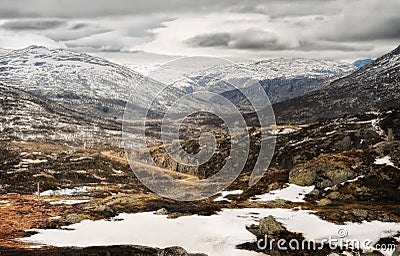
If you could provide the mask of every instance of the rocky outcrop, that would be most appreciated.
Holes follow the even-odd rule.
[[[324,155],[308,162],[297,166],[289,173],[289,182],[302,186],[307,186],[314,185],[318,188],[324,188],[333,186],[341,183],[353,178],[357,175],[356,167],[361,165],[361,160],[358,158],[356,152],[352,157],[341,154]]]
[[[286,228],[280,223],[276,221],[274,217],[270,215],[270,216],[264,218],[260,220],[259,228],[259,232],[262,234],[274,236],[278,235],[286,230]]]

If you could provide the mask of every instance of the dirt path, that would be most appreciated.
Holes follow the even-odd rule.
[[[179,179],[183,181],[194,182],[200,180],[196,176],[188,174],[181,173],[158,167],[140,162],[136,161],[131,161],[130,163],[140,168],[144,168],[148,171],[158,172],[161,171],[164,173],[169,175],[174,178]],[[128,164],[128,161],[124,158],[116,155],[114,152],[110,151],[103,151],[102,150],[101,155],[106,157],[110,159],[124,164]]]

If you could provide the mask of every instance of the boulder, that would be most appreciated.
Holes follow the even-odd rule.
[[[271,216],[266,217],[261,220],[260,219],[259,231],[261,234],[275,236],[285,231],[286,230],[284,226],[280,223],[276,221],[274,217],[270,215]]]
[[[74,224],[78,223],[84,220],[86,218],[82,215],[78,214],[70,214],[66,216],[65,217],[65,222],[69,223]]]
[[[348,156],[338,154],[336,155],[325,155],[310,161],[303,164],[298,165],[290,171],[289,176],[289,182],[297,185],[304,186],[308,186],[315,185],[317,189],[322,189],[334,186],[353,178],[357,175],[355,171],[351,168],[360,164],[356,157]]]
[[[161,253],[160,251],[159,256],[189,256],[188,252],[184,249],[183,248],[176,246],[172,246],[174,247],[169,247],[161,250]]]
[[[326,196],[330,199],[333,200],[337,200],[343,198],[342,194],[340,192],[336,191],[330,193]]]
[[[167,209],[163,208],[160,209],[159,209],[155,212],[154,213],[154,214],[159,215],[168,215],[169,213]]]
[[[292,170],[289,174],[289,183],[293,183],[298,185],[301,186],[308,186],[313,185],[317,177],[317,171],[311,168],[303,168],[299,167],[301,168],[296,168]]]
[[[325,198],[321,199],[318,203],[318,206],[326,206],[332,204],[332,201],[331,200],[327,198]]]

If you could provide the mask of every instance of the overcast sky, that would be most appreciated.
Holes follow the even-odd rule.
[[[258,59],[272,57],[306,57],[330,59],[342,59],[375,58],[392,49],[400,44],[400,0],[247,0],[115,0],[111,1],[87,0],[2,0],[0,11],[0,48],[22,48],[33,44],[54,47],[68,48],[86,52],[120,52],[141,51],[171,55],[211,55],[236,58]]]

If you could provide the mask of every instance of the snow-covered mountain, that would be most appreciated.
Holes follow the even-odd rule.
[[[254,81],[259,81],[262,86],[268,95],[272,103],[276,103],[308,93],[309,91],[317,89],[335,79],[348,74],[355,70],[355,67],[350,63],[338,61],[302,59],[298,58],[292,59],[271,59],[255,62],[249,62],[233,64],[219,65],[212,67],[194,74],[189,74],[179,80],[175,81],[172,85],[189,93],[195,91],[204,90],[221,92],[221,87],[228,97],[234,97],[230,91],[233,89],[229,84],[241,85],[246,83],[246,79],[250,78]]]
[[[78,53],[63,49],[48,49],[44,47],[32,46],[24,49],[11,51],[4,51],[0,52],[0,81],[6,84],[28,92],[36,96],[48,99],[61,104],[71,109],[96,117],[117,118],[121,117],[127,100],[132,93],[137,94],[135,105],[136,103],[139,108],[141,105],[140,99],[146,97],[146,88],[138,88],[143,86],[144,77],[128,68],[101,58],[82,53]]]
[[[304,123],[314,121],[320,118],[333,118],[348,114],[360,113],[374,109],[379,109],[383,110],[398,106],[400,102],[400,46],[389,53],[362,67],[353,73],[340,79],[336,80],[327,86],[303,96],[274,105],[275,114],[280,122],[289,122]]]

